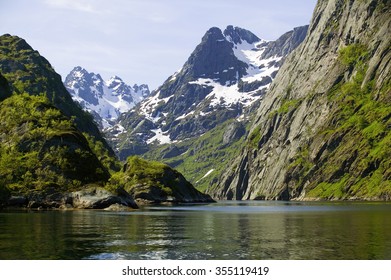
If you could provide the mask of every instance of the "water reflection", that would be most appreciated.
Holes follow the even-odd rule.
[[[171,207],[166,206],[146,207],[138,211],[129,212],[80,211],[0,212],[0,259],[391,259],[391,222],[388,217],[391,211],[391,204],[349,203],[293,203],[271,202],[228,202],[208,205],[177,206]]]

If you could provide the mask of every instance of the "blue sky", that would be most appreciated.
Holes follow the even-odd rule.
[[[298,1],[278,0],[265,1],[261,0],[236,1],[226,0],[75,0],[0,0],[0,34],[8,33],[22,37],[35,49],[48,59],[57,72],[64,78],[74,67],[79,65],[91,72],[100,73],[105,80],[116,74],[129,84],[146,83],[153,89],[162,84],[171,74],[180,69],[208,29],[214,26],[224,29],[228,25],[238,26],[249,30],[262,39],[273,40],[294,27],[309,24],[317,0],[302,0]]]

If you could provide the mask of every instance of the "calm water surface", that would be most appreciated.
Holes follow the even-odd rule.
[[[391,204],[383,203],[334,203],[262,202],[222,202],[205,205],[152,206],[129,212],[112,212],[92,210],[68,211],[0,211],[0,259],[391,259]]]

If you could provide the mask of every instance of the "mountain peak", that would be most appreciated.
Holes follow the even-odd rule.
[[[256,42],[261,41],[261,39],[251,32],[245,29],[238,27],[234,27],[230,24],[224,31],[224,33],[223,33],[227,40],[235,44],[240,44],[244,41],[245,41],[250,44],[252,44]]]
[[[115,75],[116,76],[112,76],[107,82],[106,80],[106,85],[110,88],[114,88],[119,86],[123,84],[125,84],[121,78]]]
[[[222,36],[223,34],[221,29],[217,27],[211,27],[205,34],[205,36],[209,36],[211,35],[218,36]]]
[[[181,71],[183,75],[188,75],[189,78],[193,80],[201,78],[210,78],[217,81],[223,85],[228,82],[235,81],[246,73],[246,63],[240,62],[234,54],[232,42],[228,41],[221,30],[216,27],[211,27],[203,37],[201,42],[195,49]]]
[[[69,81],[86,78],[91,79],[94,74],[95,73],[90,73],[84,68],[80,66],[75,66],[70,73],[66,76],[65,80],[66,84],[68,80]]]

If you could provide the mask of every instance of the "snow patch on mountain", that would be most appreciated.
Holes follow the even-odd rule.
[[[197,183],[202,180],[209,176],[215,169],[212,169],[208,171],[202,178],[195,182]]]
[[[262,40],[258,41],[260,42],[252,43],[248,43],[246,40],[241,43],[235,44],[233,50],[236,57],[240,60],[244,62],[248,65],[247,71],[247,75],[244,77],[242,77],[242,81],[251,83],[253,82],[262,80],[265,77],[271,76],[274,73],[279,70],[279,63],[283,57],[274,56],[270,58],[266,59],[261,59],[262,55],[266,49],[268,41]]]
[[[173,96],[173,95],[170,96],[166,98],[159,98],[160,92],[158,92],[144,101],[141,105],[139,109],[145,118],[155,123],[159,121],[161,117],[161,112],[156,112],[156,110],[155,110],[157,107],[167,103]]]
[[[202,86],[209,87],[213,88],[212,92],[208,94],[205,98],[205,100],[210,100],[209,106],[213,108],[219,106],[230,107],[235,104],[240,103],[245,107],[249,106],[260,97],[254,96],[254,92],[240,92],[238,84],[230,85],[227,81],[226,85],[222,85],[218,82],[210,79],[201,78],[195,81],[189,82],[189,84],[196,84]],[[269,86],[267,85],[262,88],[266,88]],[[258,87],[257,91],[260,89]]]
[[[228,34],[224,39],[232,43],[233,47],[233,52],[236,58],[242,62],[246,63],[247,67],[246,71],[247,75],[235,78],[242,83],[249,83],[260,82],[267,78],[268,80],[254,87],[254,89],[245,91],[241,90],[241,84],[229,81],[224,84],[221,84],[218,79],[206,78],[201,78],[187,83],[194,84],[204,87],[204,88],[211,87],[212,91],[204,99],[210,101],[209,106],[213,108],[221,106],[226,107],[230,107],[235,104],[239,103],[244,107],[249,107],[257,100],[263,97],[259,93],[267,89],[271,83],[273,77],[278,71],[280,66],[279,63],[283,57],[274,56],[267,59],[262,59],[262,55],[267,48],[269,42],[261,39],[249,42],[247,40],[238,38],[235,40]],[[178,117],[176,121],[187,117],[191,112]],[[234,70],[234,66],[221,71],[223,73]]]
[[[154,134],[155,132],[155,136],[154,136],[146,141],[147,144],[150,144],[158,140],[159,144],[168,144],[172,143],[172,142],[169,135],[166,135],[167,132],[163,132],[159,127],[159,129],[155,129],[151,130]]]

